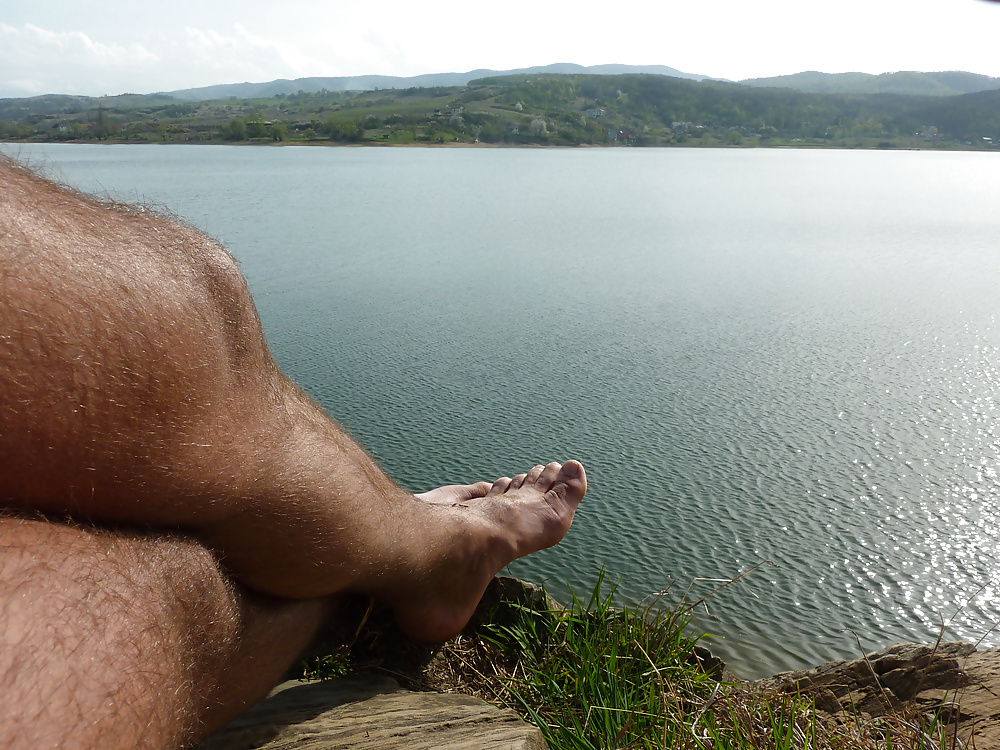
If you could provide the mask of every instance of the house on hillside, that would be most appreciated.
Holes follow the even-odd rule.
[[[634,128],[629,127],[627,128],[623,128],[617,131],[615,139],[616,142],[623,142],[627,145],[634,144],[638,138],[640,134],[638,130]]]

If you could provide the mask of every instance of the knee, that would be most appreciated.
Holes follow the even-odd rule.
[[[258,372],[269,359],[261,325],[251,293],[235,259],[222,244],[193,228],[164,217],[150,216],[148,212],[132,211],[126,207],[122,219],[131,250],[130,255],[119,259],[126,275],[138,275],[144,283],[134,285],[148,291],[151,298],[141,305],[150,313],[146,318],[176,321],[179,334],[196,360],[225,368],[227,375],[238,381]]]
[[[260,319],[246,281],[232,255],[223,247],[209,238],[199,235],[197,241],[193,243],[188,259],[193,273],[193,280],[199,293],[208,304],[216,326],[225,344],[231,370],[239,379],[256,371],[269,360]]]
[[[1,312],[30,311],[30,315],[15,315],[11,325],[24,328],[20,333],[58,344],[62,338],[77,344],[91,338],[103,345],[93,331],[114,331],[123,338],[126,351],[130,348],[129,336],[144,334],[149,343],[180,338],[195,356],[216,356],[221,352],[197,350],[202,340],[215,349],[220,340],[232,365],[243,366],[266,352],[261,327],[250,292],[234,258],[217,242],[193,228],[151,211],[118,204],[110,205],[63,189],[0,159],[0,179],[11,182],[11,189],[0,195],[0,236],[7,235],[0,257],[0,283],[9,282]],[[134,348],[140,351],[147,342],[140,342]]]

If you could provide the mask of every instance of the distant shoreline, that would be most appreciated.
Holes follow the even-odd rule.
[[[811,148],[984,151],[1000,149],[1000,91],[953,96],[808,94],[785,88],[762,88],[657,75],[519,75],[477,79],[466,86],[401,89],[280,93],[271,97],[181,101],[138,95],[95,99],[82,97],[41,97],[24,101],[0,100],[0,141],[57,143],[108,142],[267,145],[353,145],[569,147],[584,146],[751,148]]]
[[[347,143],[324,140],[268,142],[256,141],[150,141],[137,142],[118,139],[100,140],[14,140],[4,139],[0,144],[39,145],[149,146],[165,147],[178,146],[209,146],[278,148],[289,147],[331,148],[400,148],[463,149],[566,150],[595,149],[664,150],[677,149],[696,150],[700,149],[745,151],[761,149],[768,150],[801,150],[950,152],[997,153],[997,149],[957,144],[922,146],[851,146],[816,143],[790,144],[786,143],[742,145],[693,143],[628,146],[617,144],[568,144],[456,142],[435,143],[425,142],[374,142]]]

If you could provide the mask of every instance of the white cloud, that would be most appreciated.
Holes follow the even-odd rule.
[[[85,33],[78,31],[55,32],[30,24],[25,24],[19,28],[0,23],[0,95],[30,95],[42,93],[94,93],[94,84],[106,80],[109,84],[131,80],[136,69],[152,68],[160,62],[158,56],[138,43],[126,44],[108,44],[93,40]]]
[[[204,30],[192,27],[184,27],[185,37],[177,51],[190,64],[209,67],[217,75],[211,83],[266,80],[276,77],[302,77],[316,74],[316,70],[323,67],[323,63],[302,53],[296,44],[274,40],[253,34],[240,24],[235,24],[233,34],[222,34],[214,30]]]
[[[281,13],[265,0],[178,0],[145,8],[143,13],[122,13],[111,6],[91,7],[73,0],[48,0],[40,3],[11,3],[0,14],[0,97],[66,92],[92,95],[162,91],[218,84],[302,77],[373,74],[406,75],[487,68],[504,69],[557,62],[663,64],[693,73],[733,78],[791,73],[805,70],[882,72],[901,69],[960,69],[1000,76],[994,41],[1000,26],[1000,5],[976,0],[958,0],[944,14],[935,0],[843,0],[833,9],[792,0],[767,0],[751,5],[742,0],[719,0],[707,16],[699,5],[677,0],[640,0],[627,18],[600,12],[567,12],[566,4],[540,4],[529,16],[497,12],[489,5],[471,6],[460,13],[433,13],[409,0],[385,0],[376,5],[355,0],[282,0]]]
[[[255,35],[239,24],[227,33],[188,26],[170,36],[161,35],[128,44],[108,43],[96,40],[81,31],[52,31],[30,24],[18,27],[0,23],[0,96],[28,96],[47,93],[95,95],[131,92],[142,93],[223,83],[269,80],[280,77],[292,78],[313,75],[327,67],[320,61],[303,54],[295,44]]]

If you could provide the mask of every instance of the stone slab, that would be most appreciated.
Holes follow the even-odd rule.
[[[538,729],[525,723],[513,711],[497,708],[471,696],[407,691],[390,678],[374,675],[360,675],[324,682],[291,681],[281,685],[266,699],[198,746],[198,750],[324,750],[336,748],[362,748],[368,750],[545,750],[546,746]]]
[[[942,713],[946,721],[954,726],[958,737],[968,746],[983,748],[1000,748],[1000,649],[979,649],[972,643],[946,642],[935,645],[897,644],[857,660],[830,662],[811,670],[782,673],[761,681],[765,685],[812,696],[820,710],[833,715],[850,715],[856,712],[873,717],[906,707],[914,708],[923,713]]]

